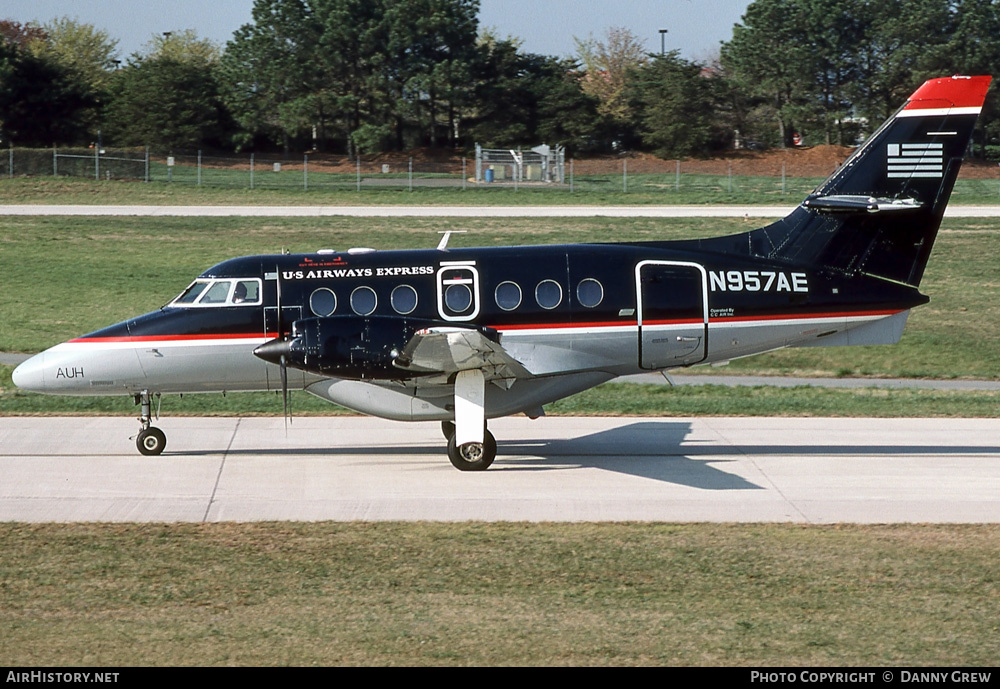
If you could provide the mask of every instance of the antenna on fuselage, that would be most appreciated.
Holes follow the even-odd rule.
[[[466,233],[466,230],[449,230],[445,231],[439,231],[438,233],[443,235],[437,247],[437,250],[442,251],[446,250],[450,237],[454,233]]]

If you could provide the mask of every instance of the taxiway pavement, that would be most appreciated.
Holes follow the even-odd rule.
[[[364,417],[296,417],[286,436],[281,418],[163,418],[158,424],[168,435],[166,453],[157,457],[140,457],[128,435],[137,429],[131,419],[86,417],[0,417],[0,520],[174,522],[288,520],[662,521],[843,523],[1000,523],[1000,419],[650,418],[547,417],[535,421],[514,417],[490,422],[499,443],[498,459],[487,472],[467,473],[455,470],[444,455],[444,444],[437,423],[406,424]]]

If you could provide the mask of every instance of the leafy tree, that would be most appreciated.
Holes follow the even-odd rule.
[[[192,28],[179,31],[165,32],[161,34],[154,34],[139,53],[145,57],[152,58],[166,58],[180,62],[210,64],[218,63],[221,55],[221,51],[218,45],[208,39],[200,39]]]
[[[454,146],[461,113],[470,103],[472,94],[471,81],[472,67],[476,56],[477,16],[480,0],[397,0],[386,3],[385,15],[388,38],[387,47],[390,79],[408,102],[410,109],[422,123],[426,141],[432,147],[437,147],[439,142],[438,130],[442,119],[449,143]]]
[[[243,131],[236,143],[240,146],[248,145],[258,138],[265,137],[281,143],[288,148],[292,139],[307,125],[318,124],[320,141],[324,138],[330,110],[334,110],[326,94],[332,91],[332,85],[324,83],[319,57],[321,49],[322,23],[311,3],[304,0],[256,0],[253,10],[253,22],[238,29],[229,43],[219,65],[220,90],[224,101]]]
[[[863,36],[864,26],[858,13],[860,0],[802,0],[803,20],[809,28],[806,36],[816,79],[812,111],[809,121],[816,134],[810,137],[811,143],[843,144],[854,137],[845,124],[851,119],[851,104],[847,91],[858,74],[855,58]]]
[[[634,70],[629,81],[633,109],[637,114],[639,130],[644,145],[663,157],[683,157],[700,154],[709,148],[712,137],[713,94],[709,78],[702,76],[702,66],[682,59],[675,50],[663,55],[657,56],[645,65]]]
[[[810,47],[804,39],[810,29],[800,0],[759,0],[750,4],[740,24],[734,25],[733,38],[722,46],[721,55],[722,64],[735,86],[755,98],[767,109],[777,126],[778,140],[782,146],[791,145],[795,122],[806,118],[810,108],[810,97],[814,90],[816,67]]]
[[[43,146],[78,143],[88,136],[86,127],[87,113],[97,105],[94,97],[57,64],[34,55],[6,41],[0,41],[0,129],[8,140],[23,146]]]
[[[241,27],[228,46],[222,67],[225,98],[241,125],[251,132],[280,136],[286,144],[315,125],[320,145],[328,131],[335,131],[347,150],[405,146],[412,132],[422,132],[416,138],[436,146],[444,137],[453,142],[469,103],[478,0],[256,0],[254,7],[254,23]]]
[[[600,114],[613,120],[628,121],[632,114],[627,93],[627,84],[630,72],[646,63],[647,55],[643,43],[626,28],[614,27],[607,30],[604,41],[591,37],[585,40],[574,38],[577,48],[578,58],[585,71],[582,82],[584,92],[598,99]]]
[[[22,24],[18,22],[10,20],[0,20],[0,43],[5,43],[12,47],[20,49],[27,49],[32,42],[39,40],[44,40],[46,36],[45,30],[34,24]]]
[[[870,129],[884,121],[914,89],[927,78],[954,73],[954,66],[948,66],[945,46],[952,22],[948,0],[884,0],[878,3],[856,3],[854,11],[864,30],[854,56],[856,67],[854,78],[848,92],[856,114],[868,120]]]
[[[64,17],[47,23],[41,28],[45,37],[32,39],[27,47],[32,54],[59,64],[76,79],[96,94],[103,94],[109,87],[113,72],[118,66],[118,41],[111,38],[107,32],[97,29],[94,25],[83,23]]]
[[[1000,4],[991,0],[956,0],[954,8],[954,20],[946,48],[952,64],[952,71],[963,74],[991,74],[1000,79],[1000,8]],[[1000,84],[996,83],[988,93],[983,112],[977,123],[980,152],[985,156],[985,145],[1000,143]]]
[[[214,75],[209,67],[196,61],[185,62],[169,57],[150,57],[143,59],[134,57],[127,66],[116,73],[113,88],[115,95],[106,112],[108,138],[118,145],[129,146],[146,145],[159,148],[189,150],[218,146],[228,123],[218,94]]]
[[[476,99],[479,104],[471,131],[476,142],[488,146],[504,147],[545,143],[581,150],[593,150],[601,145],[597,99],[584,93],[580,85],[579,65],[575,62],[534,54],[521,54],[516,40],[499,40],[487,34],[479,44],[480,58],[478,63]]]

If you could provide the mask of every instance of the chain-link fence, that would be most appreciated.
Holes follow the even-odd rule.
[[[666,160],[643,154],[592,159],[565,159],[560,174],[532,175],[526,163],[523,174],[497,174],[504,164],[489,160],[477,171],[476,159],[434,151],[383,154],[356,158],[324,154],[289,156],[254,154],[223,156],[201,154],[162,154],[143,149],[71,148],[45,149],[0,148],[0,178],[20,176],[73,176],[99,180],[135,180],[160,183],[239,189],[352,190],[392,188],[414,191],[421,188],[482,189],[506,189],[529,193],[534,190],[553,190],[594,195],[604,193],[665,194],[682,192],[695,199],[747,194],[768,197],[803,196],[830,174],[849,155],[849,149],[820,147],[810,150],[745,152],[710,160]],[[968,160],[961,177],[984,188],[974,192],[992,195],[1000,192],[1000,170],[995,163],[983,164]],[[485,174],[492,163],[494,175]]]
[[[37,149],[13,148],[0,152],[0,177],[29,176],[62,176],[85,177],[98,180],[124,179],[149,181],[149,152],[145,149],[70,148]]]

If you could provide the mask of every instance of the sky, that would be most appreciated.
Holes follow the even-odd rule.
[[[731,38],[733,24],[739,22],[750,0],[481,0],[480,27],[493,29],[501,38],[514,37],[522,40],[522,51],[558,57],[570,57],[577,54],[574,39],[603,38],[610,27],[624,27],[644,42],[650,52],[678,50],[682,57],[692,60],[706,60],[716,52],[720,42]],[[102,29],[119,42],[120,57],[125,58],[144,47],[154,35],[194,28],[199,38],[206,38],[223,46],[240,26],[251,22],[253,0],[0,0],[0,19],[43,24],[53,19],[67,17]]]

